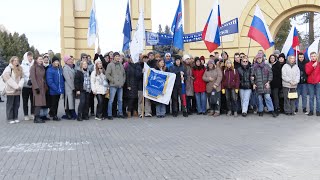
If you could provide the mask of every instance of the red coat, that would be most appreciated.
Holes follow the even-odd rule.
[[[205,68],[201,69],[195,69],[193,68],[192,72],[194,79],[194,83],[193,81],[194,87],[194,92],[197,93],[201,93],[206,91],[206,84],[202,77],[205,72]]]
[[[232,68],[233,69],[225,69],[223,73],[222,88],[223,89],[239,89],[240,83],[238,71]]]
[[[320,82],[320,65],[319,61],[318,64],[316,68],[315,68],[312,66],[314,62],[312,61],[308,62],[305,66],[305,70],[308,77],[307,79],[307,83],[310,84],[316,84]]]

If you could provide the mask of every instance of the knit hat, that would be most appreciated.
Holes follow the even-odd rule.
[[[65,55],[63,59],[66,64],[68,60],[72,58],[68,55]]]
[[[202,56],[201,55],[200,60],[205,60],[205,58],[206,57]]]
[[[113,55],[113,57],[118,56],[119,56],[121,55],[117,52],[114,52]]]
[[[102,62],[99,57],[96,61],[95,59],[95,66],[97,66],[97,63],[100,63],[98,62],[102,63]]]
[[[279,55],[279,59],[281,57],[285,59],[285,55],[286,54],[282,53]]]
[[[53,56],[52,60],[52,64],[53,63],[56,61],[60,62],[59,58],[55,56]]]
[[[213,64],[214,66],[215,62],[214,60],[209,60],[208,62],[208,66],[209,64]],[[200,60],[201,60],[201,59],[200,58]]]
[[[172,57],[171,56],[171,54],[169,53],[165,53],[165,57],[168,56]]]
[[[189,55],[185,54],[182,59],[184,60],[182,61],[187,61],[185,60],[190,59],[190,56]]]
[[[278,55],[280,54],[280,51],[279,50],[275,50],[273,54]]]

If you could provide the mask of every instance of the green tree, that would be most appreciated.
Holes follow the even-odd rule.
[[[284,21],[277,34],[276,33],[275,44],[275,49],[281,50],[287,38],[292,26],[290,22],[290,19],[288,19]]]
[[[153,47],[154,51],[161,54],[162,55],[163,55],[168,52],[172,53],[173,55],[178,54],[179,50],[175,48],[170,45],[163,45],[165,46],[159,45],[157,45]],[[161,24],[159,26],[158,33],[161,33],[168,34],[172,35],[172,33],[168,25],[165,26],[165,28],[164,32],[163,32]]]

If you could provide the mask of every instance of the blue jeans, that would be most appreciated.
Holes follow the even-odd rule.
[[[158,103],[156,106],[156,115],[159,116],[165,116],[166,112],[166,105],[164,104]]]
[[[206,98],[206,92],[201,92],[203,93],[195,93],[197,108],[198,113],[205,113],[206,111],[206,107],[207,103]]]
[[[272,100],[270,94],[260,94],[258,95],[259,103],[258,112],[263,112],[264,106],[263,101],[263,97],[261,96],[264,96],[264,99],[269,112],[275,111],[274,110],[274,108]]]
[[[314,97],[316,94],[316,112],[320,112],[320,83],[316,84],[308,84],[309,98],[309,103],[310,111],[313,112],[314,110]]]
[[[112,117],[112,106],[115,96],[116,93],[117,95],[117,99],[118,111],[118,115],[122,116],[123,115],[122,106],[122,100],[123,92],[123,88],[111,87],[110,88],[110,95],[108,105],[108,116]]]
[[[297,110],[299,107],[299,101],[301,95],[302,98],[302,107],[304,110],[307,106],[307,100],[308,88],[308,84],[298,84],[297,90],[298,94],[298,100],[297,98],[295,105]]]
[[[250,89],[240,89],[240,95],[241,101],[242,113],[247,113],[250,99],[251,94],[252,90]]]

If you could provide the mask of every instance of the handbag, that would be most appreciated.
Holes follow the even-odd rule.
[[[289,89],[288,95],[288,99],[297,99],[298,98],[298,94],[297,91],[291,91],[291,89]]]

